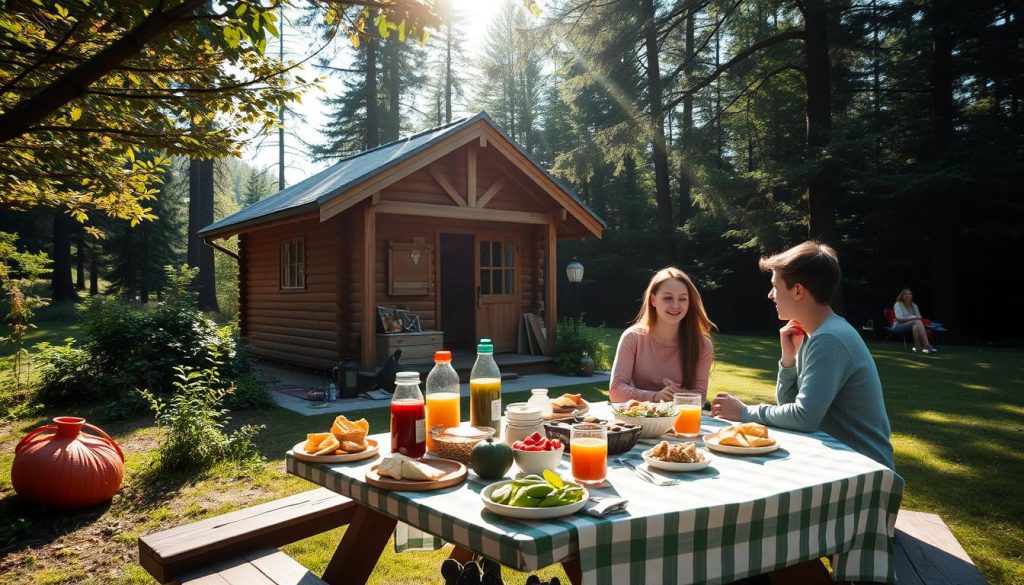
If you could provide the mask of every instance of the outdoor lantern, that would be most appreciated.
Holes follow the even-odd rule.
[[[358,367],[350,358],[346,358],[338,367],[335,367],[333,371],[335,382],[338,388],[338,393],[340,398],[354,398],[358,396]]]
[[[584,267],[575,257],[566,267],[566,274],[569,282],[575,284],[582,282],[584,271]]]

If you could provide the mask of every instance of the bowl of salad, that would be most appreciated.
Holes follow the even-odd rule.
[[[612,408],[618,420],[640,426],[640,439],[648,439],[657,438],[672,428],[678,412],[673,403],[643,402],[632,400],[625,403],[613,404]]]

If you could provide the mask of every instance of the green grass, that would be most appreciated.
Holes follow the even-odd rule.
[[[936,513],[944,519],[991,584],[1024,584],[1024,501],[1019,496],[1019,478],[1024,477],[1024,452],[1017,447],[1024,439],[1024,351],[954,347],[935,357],[904,353],[899,343],[870,343],[883,381],[893,432],[897,470],[907,481],[904,508]],[[311,484],[283,472],[283,453],[308,431],[329,429],[331,414],[308,417],[273,407],[263,411],[234,413],[233,425],[254,422],[268,425],[257,442],[268,463],[256,472],[221,465],[201,477],[163,476],[152,465],[159,435],[149,417],[123,422],[95,421],[119,440],[128,454],[126,483],[109,506],[73,514],[59,515],[30,505],[13,496],[9,478],[14,445],[23,434],[55,415],[72,413],[52,412],[0,426],[0,570],[11,583],[83,583],[123,585],[151,582],[136,562],[135,538],[139,535],[312,488]],[[716,360],[711,379],[711,394],[725,390],[748,402],[773,401],[778,343],[773,337],[717,336]],[[395,554],[387,547],[371,582],[383,584],[440,583],[439,564],[448,552]],[[344,528],[284,547],[287,552],[315,572],[323,571]],[[384,407],[361,413],[370,421],[372,433],[387,430],[389,413]],[[606,385],[585,382],[573,388],[590,400],[606,400]],[[621,331],[589,328],[587,332],[613,348]],[[70,327],[54,321],[40,326],[54,331],[40,333],[62,339]],[[526,574],[505,570],[507,583],[524,584]],[[541,571],[542,578],[565,574],[556,566]],[[505,395],[505,402],[526,400],[527,392]]]

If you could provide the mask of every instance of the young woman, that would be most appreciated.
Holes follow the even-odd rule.
[[[904,288],[900,292],[894,305],[894,312],[896,320],[892,331],[899,333],[910,330],[913,337],[913,350],[917,352],[919,348],[922,353],[939,353],[930,343],[921,313],[917,305],[913,301],[912,291],[908,288]]]
[[[688,275],[677,268],[669,267],[657,272],[649,282],[642,306],[633,325],[624,332],[618,344],[610,382],[610,401],[622,402],[632,399],[644,401],[672,401],[673,394],[681,392],[697,392],[706,398],[709,375],[713,359],[713,347],[710,335],[715,326],[708,318],[699,293]]]

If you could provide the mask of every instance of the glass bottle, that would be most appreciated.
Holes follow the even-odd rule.
[[[472,369],[470,379],[470,401],[471,425],[491,427],[495,430],[495,437],[500,437],[501,405],[501,375],[493,357],[493,345],[489,343],[490,339],[482,339],[477,349],[478,353],[476,361]]]
[[[531,389],[531,397],[526,404],[536,407],[540,409],[542,417],[546,419],[552,417],[552,407],[550,399],[548,395],[548,389],[545,388]]]
[[[411,457],[418,458],[424,455],[426,447],[426,429],[424,397],[420,390],[419,384],[420,380],[418,372],[398,372],[396,376],[396,385],[390,408],[391,451]]]
[[[435,367],[428,373],[425,384],[426,396],[426,408],[427,450],[433,452],[434,444],[430,431],[436,426],[441,426],[445,428],[458,427],[461,421],[460,414],[460,388],[458,374],[451,364],[452,358],[450,351],[438,351],[434,353]]]

